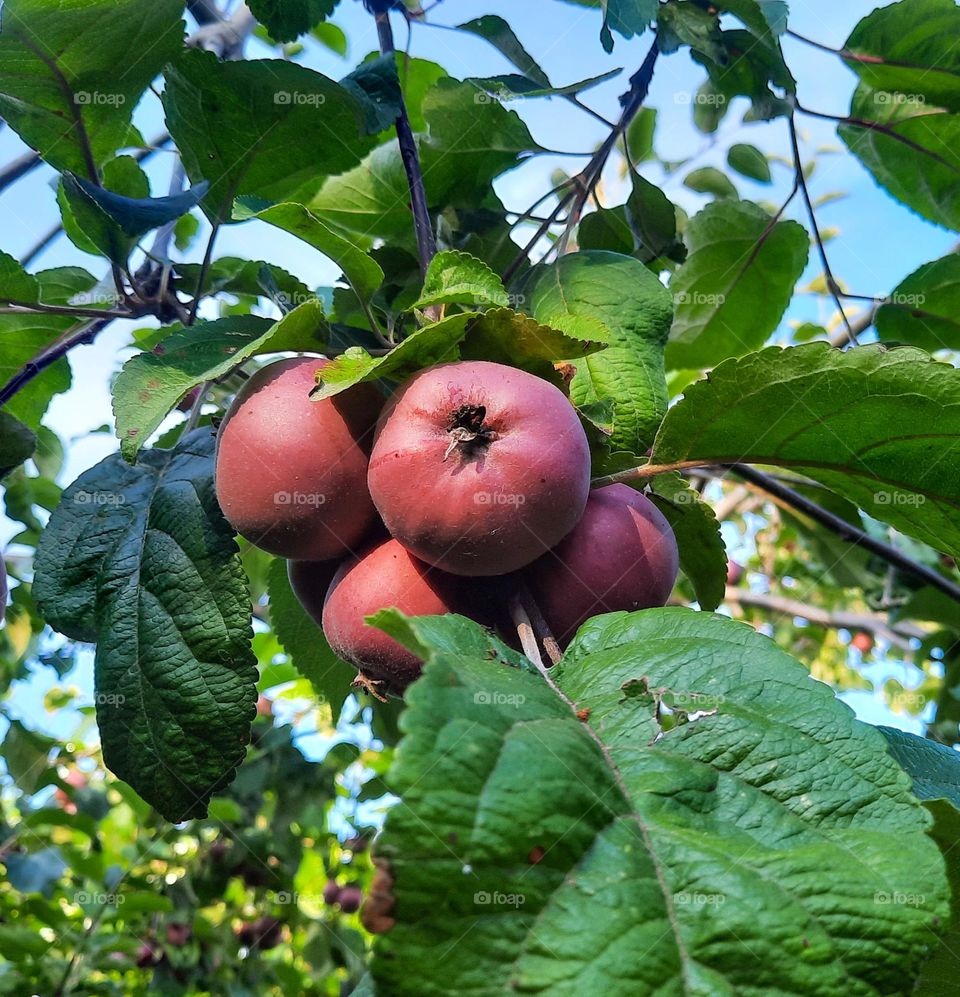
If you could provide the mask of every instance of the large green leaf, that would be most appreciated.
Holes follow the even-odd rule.
[[[0,116],[52,166],[90,176],[91,165],[98,166],[131,139],[130,118],[143,92],[164,65],[177,54],[183,44],[182,0],[69,0],[53,4],[46,0],[5,0],[0,35]]]
[[[167,69],[163,100],[168,128],[181,152],[187,174],[194,183],[208,179],[211,187],[201,203],[210,219],[228,219],[235,197],[248,193],[274,201],[290,200],[302,187],[314,188],[325,174],[338,174],[355,166],[376,141],[366,135],[364,107],[356,96],[329,78],[292,62],[279,60],[220,61],[211,53],[190,49]]]
[[[843,353],[820,342],[786,349],[773,348],[719,365],[708,377],[687,388],[683,399],[668,412],[653,449],[653,464],[746,462],[790,467],[851,500],[869,514],[949,554],[960,554],[960,369],[934,361],[922,351],[867,346]]]
[[[928,739],[893,728],[881,726],[878,728],[886,739],[888,748],[891,754],[912,779],[914,793],[922,800],[942,798],[948,800],[956,807],[960,808],[960,753],[951,748]]]
[[[24,424],[5,411],[0,411],[0,480],[4,477],[7,473],[31,457],[36,447],[37,441],[36,435]]]
[[[606,349],[576,362],[577,372],[571,384],[571,398],[579,407],[612,406],[611,450],[643,454],[651,443],[668,404],[663,364],[663,350],[672,314],[670,295],[652,272],[636,259],[602,251],[585,251],[564,256],[554,264],[535,270],[522,290],[526,297],[525,308],[542,323],[584,340],[596,339],[609,343]]]
[[[466,253],[447,250],[436,254],[429,265],[420,297],[413,307],[422,309],[432,305],[461,304],[478,306],[497,306],[504,307],[510,302],[507,293],[499,277],[481,260]]]
[[[940,259],[924,264],[902,281],[876,313],[874,324],[880,340],[905,343],[931,351],[960,348],[960,254],[951,254]]]
[[[69,316],[24,313],[0,315],[0,384],[5,384],[76,322]],[[15,265],[21,276],[13,277],[10,270],[0,274],[5,289],[21,294],[30,293],[23,303],[65,304],[80,295],[81,305],[97,304],[106,307],[110,301],[90,300],[95,278],[81,268],[56,268],[27,276],[12,259],[0,253],[0,272],[4,267],[4,260]],[[36,431],[53,396],[69,389],[71,381],[70,367],[66,358],[61,358],[23,386],[5,406],[5,410]]]
[[[163,339],[153,350],[136,354],[125,363],[113,386],[113,408],[116,419],[116,429],[124,459],[133,461],[142,446],[168,413],[191,388],[206,381],[216,379],[255,354],[288,350],[321,352],[324,345],[325,322],[321,303],[315,299],[304,303],[277,322],[251,315],[231,316],[189,327],[177,328]]]
[[[332,14],[339,0],[249,0],[248,6],[253,14],[267,29],[271,37],[278,42],[292,42],[324,20]]]
[[[411,646],[433,647],[423,677],[408,690],[404,734],[388,784],[402,799],[390,812],[376,850],[392,878],[394,927],[377,941],[372,971],[382,992],[433,997],[463,993],[806,993],[827,997],[904,991],[936,939],[931,930],[946,914],[948,891],[941,857],[926,832],[930,822],[876,730],[859,722],[809,671],[752,628],[721,617],[674,608],[599,617],[584,626],[554,675],[567,703],[539,678],[505,666],[476,648],[478,627],[456,617],[444,618],[445,642],[431,640],[418,620],[406,620]],[[923,898],[916,904],[882,904],[883,893]]]
[[[900,95],[874,89],[862,82],[852,96],[850,118],[861,123],[839,124],[838,133],[850,150],[888,193],[927,220],[954,230],[960,230],[960,114],[950,113]]]
[[[321,630],[305,611],[291,589],[288,577],[286,560],[276,557],[269,566],[268,589],[271,624],[278,640],[299,672],[309,680],[319,699],[330,707],[334,725],[338,721],[343,704],[350,691],[356,672],[336,656],[329,646]]]
[[[910,0],[876,9],[857,24],[844,46],[844,51],[863,58],[848,58],[847,63],[869,87],[889,95],[901,94],[911,99],[911,103],[927,103],[956,112],[960,110],[960,53],[955,43],[960,31],[960,12],[954,0]]]
[[[37,552],[33,593],[49,625],[74,639],[97,642],[95,669],[97,715],[105,763],[171,822],[204,815],[211,795],[226,786],[243,757],[256,704],[256,660],[250,649],[250,603],[231,528],[222,517],[215,498],[213,480],[214,435],[207,428],[190,433],[174,450],[147,450],[133,467],[115,453],[83,474],[66,490],[41,539]]]
[[[727,570],[727,555],[719,524],[712,509],[679,473],[668,473],[653,478],[649,497],[666,517],[677,540],[681,568],[693,586],[697,601],[701,609],[709,611],[716,609],[723,600]]]
[[[385,278],[383,270],[372,257],[319,219],[306,206],[290,202],[266,206],[254,199],[243,199],[234,207],[234,218],[238,220],[259,219],[293,234],[318,250],[340,266],[346,279],[362,301],[367,302]]]
[[[690,253],[671,281],[670,288],[677,309],[667,348],[667,363],[672,369],[692,369],[712,366],[729,357],[740,356],[759,348],[775,329],[788,304],[807,261],[809,242],[805,229],[794,221],[775,221],[753,202],[721,201],[708,205],[688,222],[684,237]]]
[[[550,80],[537,63],[524,48],[510,26],[503,18],[493,14],[482,16],[456,26],[461,30],[469,32],[485,39],[498,49],[525,77],[546,88],[551,88]]]

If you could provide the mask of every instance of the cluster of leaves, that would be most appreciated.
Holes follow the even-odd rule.
[[[712,137],[737,105],[745,122],[781,119],[796,138],[797,89],[780,47],[788,11],[781,1],[594,0],[604,49],[655,27],[656,44],[623,96],[624,117],[581,175],[558,177],[547,223],[506,210],[493,182],[543,150],[510,102],[554,97],[574,104],[613,73],[556,87],[503,18],[486,15],[458,28],[493,45],[516,72],[459,80],[427,60],[374,54],[338,82],[295,62],[305,34],[337,51],[336,0],[252,2],[260,39],[285,58],[243,60],[185,45],[182,2],[81,0],[55,12],[41,0],[7,0],[0,40],[0,115],[55,171],[64,232],[77,248],[104,258],[104,281],[75,266],[35,272],[0,253],[1,464],[7,517],[19,523],[11,608],[0,637],[5,687],[41,662],[68,674],[79,642],[95,642],[96,716],[105,764],[120,780],[77,789],[49,764],[56,744],[16,721],[7,730],[3,755],[21,796],[2,855],[7,869],[0,951],[15,961],[0,990],[130,992],[149,963],[161,979],[187,990],[270,986],[316,994],[358,984],[369,939],[316,898],[344,855],[332,835],[331,805],[357,752],[336,747],[319,763],[306,762],[284,730],[255,719],[258,693],[289,682],[321,698],[326,725],[338,721],[351,678],[292,597],[282,562],[239,548],[214,498],[211,416],[228,402],[242,366],[279,351],[328,353],[319,399],[369,380],[392,386],[437,361],[485,358],[527,369],[567,390],[591,434],[596,474],[642,480],[678,535],[688,607],[596,618],[586,626],[548,680],[466,620],[376,620],[428,662],[403,715],[404,746],[384,783],[390,750],[366,753],[367,795],[400,794],[383,832],[371,928],[392,928],[375,947],[371,982],[389,993],[444,994],[478,987],[566,992],[775,989],[836,994],[904,989],[922,970],[933,993],[951,942],[937,948],[956,874],[939,852],[956,823],[956,757],[857,722],[785,647],[845,689],[860,683],[835,644],[831,669],[821,648],[829,632],[779,623],[776,643],[711,612],[724,600],[727,559],[715,513],[681,471],[751,463],[778,469],[850,527],[890,540],[948,583],[960,554],[960,375],[952,364],[960,274],[955,255],[927,263],[894,289],[875,314],[879,345],[837,351],[817,328],[770,347],[808,261],[812,234],[784,212],[807,178],[796,153],[793,194],[783,206],[741,199],[740,187],[772,183],[770,159],[742,141],[727,149],[727,165],[686,172],[685,188],[710,200],[691,218],[668,199],[658,182],[688,168],[656,156],[656,112],[637,109],[657,60],[686,49],[707,77],[690,95],[695,128]],[[956,6],[947,0],[907,0],[864,18],[839,54],[860,78],[839,135],[890,194],[930,221],[957,229]],[[809,583],[826,615],[848,604],[922,631],[922,657],[943,657],[947,674],[923,693],[938,700],[934,734],[960,741],[960,627],[949,595],[844,544],[801,513],[768,513],[754,568]],[[63,445],[42,421],[53,397],[71,387],[63,340],[96,334],[97,322],[150,315],[160,327],[140,332],[112,390],[119,450],[60,490]],[[219,229],[256,223],[287,232],[343,270],[337,287],[315,289],[268,261],[214,256]],[[162,111],[190,188],[155,198],[134,150],[151,151],[131,123],[134,108],[162,74]],[[422,274],[408,195],[409,156],[392,128],[403,106],[411,122],[439,251]],[[210,234],[200,262],[170,258],[164,231],[186,249],[204,221]],[[622,204],[600,195],[605,156],[621,160]],[[376,709],[375,732],[388,747],[400,739],[394,706]],[[286,943],[251,966],[242,956],[264,936]],[[368,885],[371,864],[351,853],[349,879]],[[538,230],[536,267],[515,242]],[[43,804],[53,784],[64,793],[60,809]]]

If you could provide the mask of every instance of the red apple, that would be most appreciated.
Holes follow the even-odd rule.
[[[331,647],[338,656],[351,663],[367,678],[383,683],[386,691],[400,693],[420,674],[423,661],[382,631],[365,623],[365,618],[384,608],[396,608],[410,616],[439,615],[469,610],[469,581],[443,572],[415,559],[398,541],[391,539],[374,547],[360,558],[347,560],[338,570],[332,582],[322,610],[322,629]]]
[[[741,581],[743,574],[743,567],[735,561],[728,559],[727,564],[726,584],[730,586],[737,586]]]
[[[864,631],[859,631],[853,637],[851,641],[851,645],[864,655],[870,653],[874,646],[874,641],[871,635]]]
[[[557,387],[527,372],[492,362],[470,361],[439,365],[420,372],[396,393],[379,421],[368,477],[371,496],[390,534],[421,560],[451,573],[473,576],[500,575],[524,566],[558,543],[579,522],[589,493],[590,457],[587,439],[573,405]]]
[[[323,889],[322,894],[324,903],[328,905],[332,905],[336,903],[342,888],[335,880],[328,880]]]
[[[337,902],[344,913],[351,914],[356,912],[361,906],[363,897],[361,889],[355,885],[347,885],[340,890]]]
[[[666,519],[650,500],[627,485],[615,484],[592,491],[582,520],[559,545],[528,568],[523,575],[553,634],[562,645],[567,644],[581,625],[592,616],[613,611],[629,611],[665,605],[675,584],[679,566],[679,557],[676,539]]]
[[[287,564],[288,579],[292,590],[303,608],[313,619],[318,626],[322,625],[323,604],[331,583],[340,565],[340,561],[323,561],[319,562],[290,560]]]
[[[315,373],[329,361],[313,357],[299,357],[275,362],[257,371],[238,392],[219,430],[216,463],[216,491],[223,513],[235,529],[257,546],[273,554],[319,561],[339,557],[360,543],[377,518],[365,484],[372,432],[383,400],[371,385],[359,385],[330,399],[314,403],[308,396],[315,383]]]

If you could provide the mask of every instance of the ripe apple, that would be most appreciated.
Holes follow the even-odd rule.
[[[743,576],[743,567],[735,561],[728,559],[727,564],[726,584],[730,586],[737,586],[740,582]]]
[[[850,644],[862,654],[867,654],[871,652],[874,646],[874,641],[871,635],[864,631],[859,631],[853,637]]]
[[[322,892],[322,896],[325,904],[332,905],[336,903],[342,888],[335,880],[328,880],[325,885]]]
[[[635,610],[665,605],[675,584],[679,565],[679,557],[676,539],[665,517],[646,496],[623,484],[613,484],[593,491],[581,521],[559,545],[528,568],[522,575],[560,645],[566,645],[582,624],[592,616],[607,612]]]
[[[351,914],[356,912],[361,906],[363,897],[361,889],[355,885],[347,885],[340,890],[337,902],[344,913]]]
[[[293,592],[303,608],[320,627],[322,624],[323,604],[331,583],[340,565],[340,561],[311,561],[289,560],[287,564],[288,579]]]
[[[390,534],[421,560],[450,573],[472,576],[501,575],[524,566],[558,543],[579,522],[589,493],[590,457],[586,435],[573,406],[559,389],[532,374],[498,363],[470,361],[442,364],[419,372],[391,398],[379,421],[368,474],[369,490]]]
[[[360,557],[346,560],[336,572],[322,608],[322,629],[331,647],[338,656],[356,666],[365,677],[381,683],[387,692],[401,693],[421,672],[422,661],[382,631],[365,623],[365,618],[384,608],[396,608],[410,616],[439,615],[469,610],[468,595],[469,583],[463,579],[440,571],[416,559],[397,540],[391,539],[377,545]]]
[[[240,389],[219,429],[216,462],[216,494],[225,516],[236,530],[260,548],[279,555],[320,561],[338,557],[360,543],[377,518],[365,484],[372,433],[383,400],[371,385],[359,385],[334,397],[315,403],[308,396],[315,383],[315,372],[329,361],[307,356],[277,361],[257,371]]]

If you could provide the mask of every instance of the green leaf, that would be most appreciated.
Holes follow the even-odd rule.
[[[698,130],[706,134],[714,134],[719,126],[729,107],[730,102],[726,94],[716,86],[712,80],[708,79],[692,94],[693,114],[693,123]]]
[[[234,209],[234,220],[259,219],[293,234],[318,250],[342,268],[344,276],[362,302],[368,302],[384,279],[383,270],[372,257],[322,221],[305,206],[290,202],[266,206],[254,199],[247,198],[237,202]]]
[[[546,86],[526,76],[515,74],[504,74],[488,77],[469,77],[463,82],[476,86],[498,101],[504,103],[514,99],[557,96],[567,96],[579,94],[619,75],[623,71],[616,69],[595,77],[591,77],[561,86]],[[484,104],[483,95],[477,95],[477,101]]]
[[[960,255],[952,254],[940,259],[924,264],[902,281],[877,311],[874,322],[879,339],[888,342],[898,342],[916,346],[929,351],[960,348]]]
[[[612,52],[614,44],[612,31],[616,31],[626,39],[630,39],[645,32],[650,23],[657,18],[658,0],[601,0],[604,16],[600,37],[604,50],[608,53]]]
[[[699,193],[710,194],[719,199],[726,199],[739,200],[739,194],[735,186],[729,178],[719,170],[713,167],[703,167],[693,171],[686,176],[683,182],[686,187]]]
[[[256,660],[250,650],[250,605],[232,529],[219,512],[213,488],[214,435],[207,428],[190,433],[174,450],[146,450],[135,467],[115,453],[81,475],[66,491],[39,542],[33,593],[49,625],[76,640],[98,641],[95,663],[97,714],[105,764],[169,820],[175,822],[204,815],[210,796],[228,784],[245,751],[256,702]]]
[[[17,720],[12,720],[5,734],[0,751],[10,777],[23,794],[32,795],[40,785],[41,778],[48,773],[50,752],[58,744],[54,739],[29,729]]]
[[[552,265],[535,269],[523,291],[526,295],[526,307],[539,322],[582,339],[594,339],[610,343],[605,350],[576,362],[577,372],[571,384],[570,397],[579,408],[604,403],[612,405],[613,421],[609,448],[642,455],[650,445],[668,404],[663,364],[663,350],[672,313],[669,293],[652,273],[636,259],[606,252],[588,251],[566,255]]]
[[[9,883],[13,888],[21,893],[39,893],[48,898],[52,895],[53,885],[60,879],[67,867],[60,850],[55,847],[47,847],[31,852],[8,852],[4,857]]]
[[[717,61],[722,60],[725,54],[722,42],[718,15],[715,9],[705,9],[693,4],[666,4],[661,6],[658,12],[657,28],[658,45],[664,54],[672,54],[684,45]]]
[[[216,260],[204,270],[201,265],[177,262],[175,266],[179,289],[193,296],[203,269],[203,283],[199,290],[203,296],[224,291],[233,294],[259,296],[265,295],[262,278],[265,267],[273,282],[292,303],[299,304],[316,296],[307,285],[280,267],[260,261],[226,256]]]
[[[877,728],[886,739],[889,752],[912,780],[914,794],[921,800],[945,798],[956,807],[960,807],[960,753],[951,748],[923,737],[885,726]]]
[[[277,322],[251,315],[232,316],[193,326],[176,328],[151,351],[138,353],[125,363],[113,386],[113,408],[116,419],[116,430],[124,460],[133,461],[142,446],[168,413],[190,389],[206,381],[216,379],[256,354],[289,350],[322,352],[325,328],[322,306],[316,299],[304,303]]]
[[[577,228],[577,242],[580,250],[605,250],[629,256],[633,254],[637,247],[637,239],[632,231],[625,204],[612,208],[599,208],[583,216]]]
[[[570,359],[595,353],[605,347],[604,342],[588,341],[569,336],[557,330],[541,324],[534,319],[506,308],[487,310],[469,325],[466,337],[460,347],[460,357],[465,360],[485,360],[502,363],[528,371],[566,390],[565,375],[554,366],[560,358]]]
[[[954,42],[960,31],[960,10],[952,0],[911,0],[911,3],[895,3],[872,12],[858,23],[847,40],[844,50],[847,65],[873,90],[903,95],[914,105],[928,104],[960,113],[960,55]]]
[[[299,672],[308,679],[320,700],[328,704],[332,713],[332,723],[337,724],[344,701],[349,693],[356,673],[336,656],[329,646],[322,631],[304,610],[291,589],[288,578],[286,561],[275,557],[269,566],[268,588],[271,623],[278,640]]]
[[[3,301],[24,304],[36,304],[39,300],[39,285],[37,279],[32,275],[28,274],[19,262],[12,256],[0,250],[0,297]]]
[[[758,37],[763,38],[772,31],[774,35],[780,36],[787,30],[788,6],[786,0],[721,0],[715,5],[720,9],[732,12]]]
[[[494,15],[485,15],[456,26],[460,30],[469,32],[483,38],[499,50],[503,56],[517,68],[523,75],[542,87],[551,88],[550,79],[524,48],[508,23],[501,17]]]
[[[954,804],[943,799],[934,799],[925,801],[925,806],[935,820],[930,834],[946,859],[947,873],[951,889],[951,910],[950,925],[947,931],[940,939],[935,952],[923,966],[913,993],[919,997],[940,997],[955,987],[960,969],[960,877],[960,865],[956,860],[954,849],[960,837],[960,814]]]
[[[960,463],[953,458],[960,435],[960,371],[915,349],[866,346],[844,353],[822,342],[784,349],[775,347],[721,364],[706,378],[687,388],[682,400],[668,412],[654,447],[653,464],[746,462],[790,467],[852,501],[870,515],[955,557],[960,555]]]
[[[634,166],[655,157],[654,144],[654,139],[657,120],[657,109],[643,107],[628,125],[625,135],[625,144],[630,160]]]
[[[34,433],[24,424],[5,411],[0,411],[0,479],[32,456],[36,447],[37,439]]]
[[[248,6],[253,14],[268,30],[271,38],[279,42],[293,42],[301,35],[309,31],[332,14],[339,0],[250,0]]]
[[[274,201],[290,200],[301,188],[313,193],[325,174],[338,174],[355,166],[375,142],[365,134],[366,108],[351,92],[328,78],[296,64],[281,60],[221,61],[208,51],[188,50],[167,70],[163,101],[168,128],[182,154],[185,170],[194,184],[206,179],[211,185],[201,204],[210,220],[228,219],[235,197],[248,193]]]
[[[932,929],[947,913],[948,890],[942,860],[926,832],[930,822],[876,730],[862,723],[801,665],[753,629],[718,616],[676,608],[603,616],[585,625],[552,677],[570,702],[566,704],[543,680],[477,652],[478,626],[450,616],[433,622],[447,632],[443,642],[419,639],[433,648],[422,678],[408,690],[403,739],[388,780],[403,802],[389,812],[376,851],[393,878],[395,926],[376,940],[372,970],[380,992],[431,997],[480,988],[489,993],[814,993],[831,997],[902,990],[931,949]],[[880,893],[922,895],[923,903],[880,905]],[[424,969],[443,957],[442,979]]]
[[[850,150],[890,195],[927,220],[954,230],[960,230],[960,114],[949,113],[911,101],[908,97],[874,89],[862,82],[855,91],[851,102],[850,117],[863,124],[839,124],[838,133]]]
[[[423,327],[409,336],[384,356],[373,357],[360,347],[351,347],[323,368],[322,379],[311,396],[318,401],[337,394],[355,384],[384,378],[403,380],[425,367],[457,359],[457,346],[463,338],[472,316],[466,313],[460,313]]]
[[[127,197],[91,183],[68,172],[64,174],[65,184],[69,178],[71,185],[78,188],[98,205],[120,228],[127,236],[136,237],[176,219],[196,206],[210,185],[205,181],[195,185],[192,189],[176,195],[154,198],[150,197],[136,198]]]
[[[0,114],[27,144],[58,170],[70,170],[90,177],[91,161],[98,167],[120,147],[131,143],[130,118],[144,90],[165,64],[176,56],[183,44],[182,0],[126,0],[119,14],[115,0],[76,0],[68,4],[51,4],[46,0],[5,0],[0,37]]]
[[[806,264],[810,244],[804,227],[793,221],[774,221],[762,208],[750,202],[721,201],[707,206],[688,222],[684,236],[690,255],[671,280],[670,289],[677,307],[667,351],[668,366],[689,369],[711,366],[729,357],[742,355],[761,347],[780,321]]]
[[[742,143],[736,143],[729,149],[727,159],[729,166],[742,175],[763,184],[768,184],[772,182],[770,166],[766,156],[754,146]]]
[[[522,157],[541,150],[517,112],[507,109],[473,85],[443,77],[428,90],[423,101],[423,114],[430,133],[418,142],[429,206],[476,208],[477,203],[487,196],[492,179],[520,164]],[[406,177],[396,141],[377,147],[358,168],[327,179],[309,206],[323,220],[362,235],[388,237],[408,233],[412,223]]]
[[[364,62],[355,70],[340,81],[341,86],[355,96],[363,107],[366,115],[366,130],[368,134],[375,135],[394,124],[401,111],[402,99],[396,57],[392,53]]]
[[[653,478],[648,496],[666,517],[676,537],[679,549],[681,568],[693,586],[697,601],[702,610],[713,611],[723,601],[727,568],[727,556],[719,525],[712,509],[678,472],[659,475]]]
[[[44,314],[0,314],[0,383],[5,384],[76,322],[73,317]],[[36,431],[53,396],[69,389],[71,381],[70,368],[67,359],[62,357],[30,381],[5,405],[5,411]],[[90,290],[96,282],[92,275],[79,268],[56,268],[30,276],[28,283],[17,286],[5,285],[22,293],[28,287],[32,290],[31,300],[51,304],[65,304],[77,296],[83,296],[83,304],[91,304]]]
[[[420,310],[434,305],[461,304],[479,307],[505,307],[510,301],[500,278],[482,261],[467,253],[449,250],[437,253],[431,261],[425,279],[423,290],[420,297],[412,307]]]
[[[342,28],[333,23],[325,22],[315,26],[311,31],[311,36],[326,48],[338,55],[345,58],[348,51],[348,39]]]
[[[677,240],[676,210],[673,204],[660,189],[634,171],[630,170],[632,189],[626,204],[626,215],[633,233],[645,248],[649,259],[667,255],[683,257],[683,246]]]

